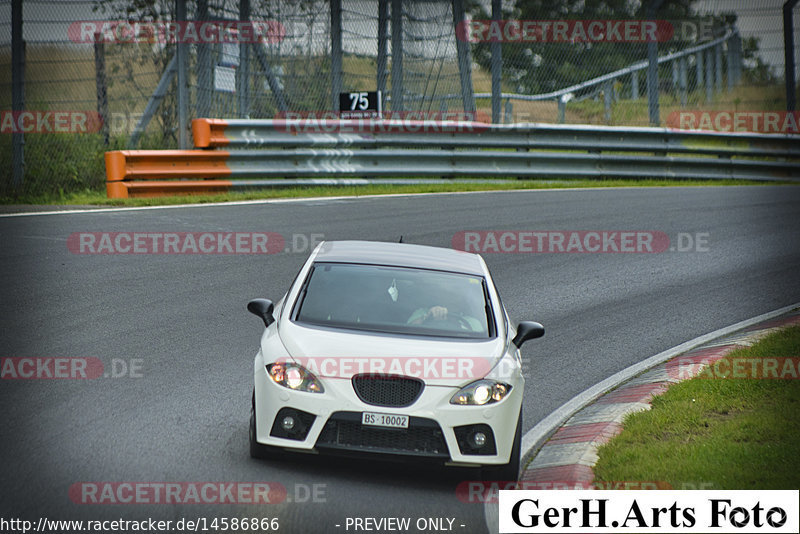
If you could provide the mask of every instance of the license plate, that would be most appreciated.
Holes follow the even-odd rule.
[[[367,412],[362,412],[362,425],[382,427],[393,428],[408,428],[408,416],[391,414]]]

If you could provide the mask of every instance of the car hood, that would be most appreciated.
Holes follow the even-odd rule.
[[[349,378],[357,374],[366,373],[411,376],[420,378],[430,385],[461,386],[484,377],[503,356],[506,350],[504,339],[498,337],[486,340],[462,340],[450,338],[396,335],[303,325],[284,320],[278,327],[280,339],[292,359],[320,377]]]

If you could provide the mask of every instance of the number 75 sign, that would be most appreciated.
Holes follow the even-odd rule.
[[[339,96],[340,118],[352,118],[368,116],[373,116],[380,117],[382,110],[381,91],[364,91],[360,92],[342,92]]]

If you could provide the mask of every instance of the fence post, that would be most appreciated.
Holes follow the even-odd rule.
[[[604,83],[603,91],[604,95],[604,119],[606,124],[610,124],[611,120],[611,111],[613,95],[613,80],[609,80]]]
[[[742,65],[742,53],[743,55],[741,37],[737,30],[734,36],[735,63],[735,83],[737,84],[741,81]]]
[[[188,104],[187,71],[188,62],[187,51],[187,43],[183,42],[179,39],[176,45],[177,67],[177,91],[179,148],[183,150],[188,149],[189,144],[188,133]],[[176,21],[180,23],[186,21],[186,0],[175,0],[176,14]]]
[[[392,57],[391,74],[392,88],[391,92],[392,112],[403,111],[404,107],[403,98],[403,50],[402,19],[403,15],[402,10],[402,0],[392,0],[391,9],[391,39]]]
[[[713,98],[713,56],[710,48],[706,50],[705,80],[706,86],[706,102],[708,103],[712,102]]]
[[[674,60],[670,62],[672,77],[672,91],[677,94],[678,91],[679,83],[678,64],[678,60]]]
[[[698,90],[702,89],[704,82],[704,69],[703,52],[699,51],[695,56],[696,62],[696,82],[695,89]]]
[[[239,65],[236,71],[236,80],[238,96],[238,114],[240,118],[249,118],[250,99],[249,98],[249,72],[250,46],[239,33]],[[242,21],[250,21],[250,0],[240,0],[239,5],[239,19]]]
[[[105,64],[104,44],[101,32],[94,33],[94,51],[95,67],[96,89],[97,110],[101,124],[100,124],[105,146],[109,146],[109,118],[107,92]]]
[[[476,107],[472,83],[470,46],[466,40],[468,32],[464,32],[464,40],[458,38],[458,26],[466,22],[463,0],[452,0],[452,4],[454,28],[454,33],[456,36],[456,43],[463,109],[467,113],[475,113]]]
[[[210,44],[202,41],[197,44],[197,68],[196,76],[197,82],[196,105],[196,113],[197,117],[209,117],[211,112],[212,88],[212,61],[210,49]],[[197,19],[202,22],[208,21],[208,0],[198,0],[197,7]]]
[[[378,0],[378,23],[377,38],[378,42],[377,55],[377,72],[376,87],[384,101],[386,97],[386,85],[388,74],[387,68],[388,48],[388,31],[389,9],[389,0]],[[381,103],[381,109],[384,109],[383,100]]]
[[[23,18],[22,0],[12,0],[12,110],[17,114],[24,110],[24,83],[25,49],[22,32]],[[24,174],[24,133],[15,131],[12,135],[12,185],[14,192],[18,192],[22,185]]]
[[[563,96],[557,99],[558,105],[558,123],[563,124],[565,121],[565,115],[566,101]]]
[[[331,55],[331,88],[332,108],[334,112],[339,112],[339,95],[342,90],[342,29],[341,6],[341,0],[330,0]]]
[[[639,75],[638,71],[632,71],[631,74],[631,96],[632,100],[637,100],[639,97]]]
[[[684,108],[686,107],[688,99],[687,91],[688,87],[688,72],[687,59],[684,57],[679,60],[679,75],[680,91],[681,107]]]
[[[727,42],[728,60],[728,89],[730,92],[739,81],[738,77],[739,53],[738,33],[734,33]]]
[[[501,83],[502,65],[502,50],[500,42],[491,42],[491,102],[492,122],[496,123],[500,122],[501,95],[502,93]],[[498,27],[502,16],[501,12],[502,4],[502,0],[492,0],[491,4],[492,12],[492,21],[497,21]]]
[[[794,48],[793,25],[793,9],[799,0],[787,0],[783,7],[784,52],[785,56],[785,79],[786,101],[787,111],[792,112],[795,110],[795,67]]]
[[[714,62],[715,70],[715,91],[718,93],[722,92],[722,47],[721,42],[714,47],[714,52],[715,58]]]
[[[660,122],[659,95],[658,66],[658,57],[657,42],[648,39],[647,48],[648,65],[647,76],[648,104],[649,114],[649,121],[651,126],[658,126]],[[647,6],[647,20],[655,20],[657,11],[663,0],[650,0]]]

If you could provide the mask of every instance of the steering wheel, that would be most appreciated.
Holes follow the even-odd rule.
[[[463,330],[472,331],[472,328],[470,324],[462,314],[455,312],[448,312],[447,316],[442,319],[435,318],[432,314],[423,320],[423,324],[442,324],[451,326],[458,330]]]

